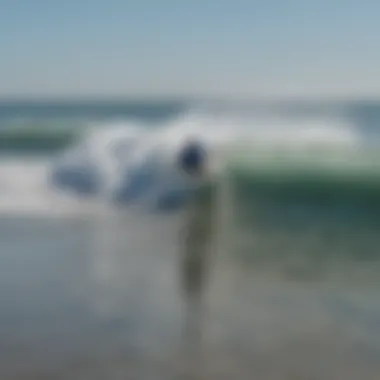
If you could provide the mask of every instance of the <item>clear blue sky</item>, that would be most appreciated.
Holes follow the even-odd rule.
[[[93,96],[174,95],[178,94],[223,95],[248,97],[261,95],[362,96],[380,96],[380,1],[373,0],[151,0],[0,0],[0,96],[60,95]]]

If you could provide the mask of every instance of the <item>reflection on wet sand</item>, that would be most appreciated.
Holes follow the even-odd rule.
[[[180,236],[179,216],[168,216],[165,220],[156,215],[141,215],[115,210],[86,220],[8,219],[0,220],[0,378],[9,379],[162,379],[277,379],[378,380],[380,371],[380,304],[378,300],[378,288],[374,286],[349,288],[338,284],[299,282],[266,276],[239,262],[235,256],[213,258],[212,271],[207,277],[208,260],[190,264],[179,254],[178,241],[173,235]],[[199,276],[190,276],[195,267],[199,269]]]
[[[183,234],[182,216],[177,216],[166,226],[161,225],[159,231],[154,232],[154,228],[150,229],[148,225],[154,226],[158,220],[153,216],[126,213],[100,208],[92,222],[90,233],[93,245],[90,249],[92,260],[92,275],[94,279],[91,290],[95,292],[93,299],[94,310],[100,318],[109,321],[119,318],[123,319],[123,311],[136,323],[128,340],[138,349],[143,348],[145,354],[157,355],[157,351],[177,353],[179,357],[165,360],[174,361],[170,367],[180,375],[190,379],[201,377],[202,363],[202,339],[204,335],[204,317],[205,287],[208,274],[205,250],[198,250],[193,241],[200,241],[194,236]],[[163,331],[166,325],[171,330]],[[165,338],[165,349],[161,346]],[[173,236],[180,238],[173,240]]]

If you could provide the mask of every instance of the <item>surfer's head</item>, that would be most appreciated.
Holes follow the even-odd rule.
[[[198,177],[203,175],[205,172],[207,164],[207,155],[206,150],[202,143],[196,140],[190,140],[184,145],[180,151],[178,159],[178,162],[180,169],[189,175]]]

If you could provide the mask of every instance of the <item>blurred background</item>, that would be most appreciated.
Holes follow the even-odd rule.
[[[167,0],[20,1],[0,0],[0,367],[0,376],[5,379],[202,379],[378,379],[380,375],[379,229],[380,193],[379,135],[380,109],[380,52],[377,46],[379,5],[374,0],[350,3],[340,0],[238,1],[210,0],[182,2]],[[182,253],[188,203],[196,190],[177,168],[176,159],[186,139],[196,137],[212,156],[215,197],[213,245],[207,280],[199,290],[204,300],[200,315],[193,314],[181,277],[186,269]],[[186,336],[186,322],[195,322],[201,335]]]

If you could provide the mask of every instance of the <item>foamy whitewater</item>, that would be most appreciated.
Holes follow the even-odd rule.
[[[199,138],[209,152],[212,162],[211,166],[215,181],[227,170],[229,163],[234,162],[252,169],[252,174],[263,157],[273,157],[281,151],[291,155],[298,154],[297,160],[301,162],[313,152],[318,152],[319,157],[338,152],[354,152],[365,144],[365,138],[355,126],[343,120],[320,117],[310,118],[289,118],[248,114],[213,115],[194,111],[160,123],[153,128],[144,124],[141,120],[91,123],[86,126],[74,145],[66,148],[53,157],[34,159],[15,158],[2,160],[0,170],[1,183],[0,212],[29,212],[60,213],[78,209],[78,200],[83,205],[91,202],[122,203],[125,207],[139,205],[144,209],[165,211],[182,208],[194,185],[180,173],[176,166],[176,156],[187,139]],[[258,161],[258,151],[261,157]]]

